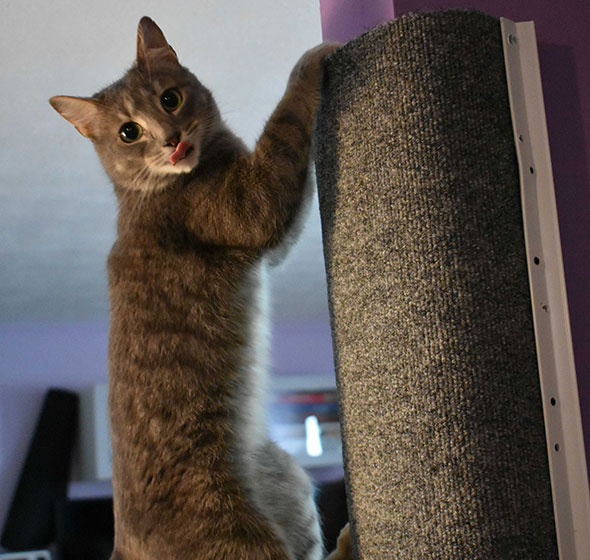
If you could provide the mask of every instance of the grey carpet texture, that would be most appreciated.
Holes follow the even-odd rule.
[[[541,559],[558,558],[525,254],[517,162],[513,140],[499,20],[477,12],[447,11],[406,16],[373,30],[346,44],[328,60],[316,130],[316,163],[345,454],[346,475],[356,556],[362,559]]]

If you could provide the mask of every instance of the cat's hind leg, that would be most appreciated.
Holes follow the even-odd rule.
[[[254,471],[253,490],[260,509],[271,523],[285,544],[293,560],[321,560],[324,555],[319,518],[314,499],[312,484],[307,475],[291,456],[270,441],[257,451]]]
[[[341,532],[338,538],[337,545],[337,549],[330,554],[325,560],[353,560],[352,549],[350,538],[350,526],[348,523]]]

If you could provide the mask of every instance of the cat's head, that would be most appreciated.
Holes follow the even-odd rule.
[[[218,110],[210,93],[187,69],[180,65],[175,52],[167,42],[161,30],[150,18],[145,17],[139,22],[137,42],[137,60],[122,79],[89,98],[58,96],[50,98],[50,104],[82,134],[92,140],[106,170],[117,187],[137,190],[162,188],[171,183],[178,175],[191,172],[198,164],[207,140],[221,124]]]

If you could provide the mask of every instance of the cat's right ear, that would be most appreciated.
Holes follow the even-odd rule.
[[[149,71],[151,64],[157,64],[161,63],[177,65],[179,64],[177,56],[174,50],[168,43],[163,33],[156,23],[145,15],[140,21],[138,26],[137,41],[137,63],[139,67],[144,67]]]
[[[49,101],[53,108],[72,124],[84,136],[91,139],[95,138],[98,123],[99,107],[97,103],[94,99],[65,96],[54,96]]]

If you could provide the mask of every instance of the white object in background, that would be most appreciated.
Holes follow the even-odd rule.
[[[320,425],[316,416],[310,416],[305,419],[306,445],[306,450],[308,455],[312,457],[320,457],[323,453]]]
[[[502,17],[501,28],[515,145],[519,166],[524,228],[539,372],[540,378],[559,555],[562,560],[588,560],[590,556],[590,494],[570,324],[551,162],[534,23],[530,22],[515,23]]]
[[[51,554],[45,550],[40,550],[36,551],[18,552],[4,553],[0,553],[0,560],[52,560]]]
[[[292,456],[301,467],[308,469],[314,469],[332,467],[342,467],[343,462],[342,453],[342,444],[340,426],[337,422],[325,422],[319,423],[322,453],[316,456],[310,455],[308,451],[305,425],[304,422],[285,424],[270,424],[270,438]]]
[[[275,419],[269,426],[271,438],[283,449],[292,455],[300,466],[307,469],[314,469],[332,467],[341,467],[343,463],[340,424],[336,422],[319,422],[317,418],[321,449],[321,454],[309,454],[308,437],[309,433],[307,422],[289,423],[280,423],[279,419]],[[336,389],[335,374],[306,374],[302,375],[275,375],[270,378],[270,390],[271,396],[292,392],[316,392],[332,391]],[[312,451],[317,452],[317,441],[316,448],[312,447]]]
[[[98,480],[106,480],[112,478],[112,461],[108,414],[108,389],[107,384],[97,384],[81,392],[80,397],[80,423],[79,438],[81,477],[84,481]]]

